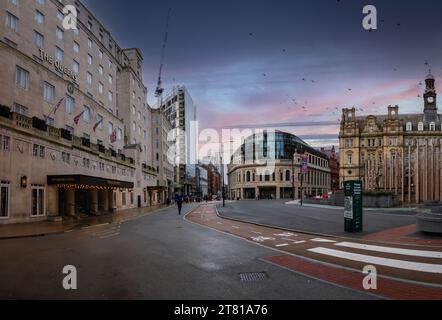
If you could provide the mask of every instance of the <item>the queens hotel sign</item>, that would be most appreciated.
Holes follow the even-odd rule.
[[[70,69],[58,61],[41,49],[39,49],[40,57],[43,61],[45,61],[51,65],[55,67],[56,71],[57,71],[65,75],[70,78],[75,82],[77,81],[77,75]]]

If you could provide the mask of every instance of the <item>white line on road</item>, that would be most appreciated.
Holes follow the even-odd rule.
[[[376,265],[389,267],[398,269],[402,269],[421,272],[431,273],[442,274],[442,265],[422,263],[413,262],[379,257],[365,255],[352,253],[336,250],[319,247],[319,248],[310,249],[307,251],[311,252],[333,257],[354,261]]]
[[[288,244],[280,244],[278,245],[274,246],[276,247],[285,247],[290,245]]]
[[[313,239],[309,240],[313,242],[324,243],[336,243],[337,241],[330,240],[326,239],[318,238]]]
[[[240,229],[240,227],[236,226],[232,226],[232,228],[236,229]]]
[[[121,233],[112,233],[114,234],[109,234],[105,236],[100,237],[100,239],[106,239],[117,236]]]
[[[262,233],[254,231],[252,231],[252,233],[260,235],[262,235]]]
[[[334,244],[337,246],[364,250],[378,252],[389,253],[403,255],[420,257],[433,258],[442,258],[442,252],[430,251],[415,250],[405,249],[390,247],[375,246],[371,245],[366,245],[357,243],[345,242]]]

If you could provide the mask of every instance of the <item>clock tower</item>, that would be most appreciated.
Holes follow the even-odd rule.
[[[437,95],[435,87],[435,79],[430,70],[430,72],[426,78],[425,82],[426,84],[426,88],[424,96],[424,108],[425,122],[433,122],[437,121],[438,117],[437,112]]]

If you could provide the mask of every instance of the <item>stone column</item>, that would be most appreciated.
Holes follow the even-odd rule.
[[[103,190],[105,191],[100,191],[102,194],[103,204],[103,208],[104,212],[108,213],[110,211],[109,208],[109,190]]]
[[[409,171],[408,178],[408,202],[411,204],[411,169],[411,141],[409,141],[408,150],[408,173]]]
[[[59,212],[59,206],[58,208],[59,203],[58,194],[58,188],[55,186],[48,186],[46,189],[46,208],[47,216],[50,217],[54,217],[61,216],[61,212]]]
[[[281,188],[277,186],[276,187],[276,200],[282,199],[281,198]]]
[[[95,215],[98,214],[98,190],[93,188],[89,190],[91,202],[91,214]]]
[[[72,217],[76,215],[75,200],[75,189],[66,189],[65,193],[66,203],[66,212],[68,216],[72,216]]]

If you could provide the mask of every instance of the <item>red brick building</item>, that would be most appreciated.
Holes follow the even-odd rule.
[[[329,150],[325,150],[325,148],[321,148],[321,152],[327,155],[329,159],[329,167],[331,171],[331,191],[335,191],[339,190],[339,175],[340,167],[338,158],[335,147],[334,146]]]

